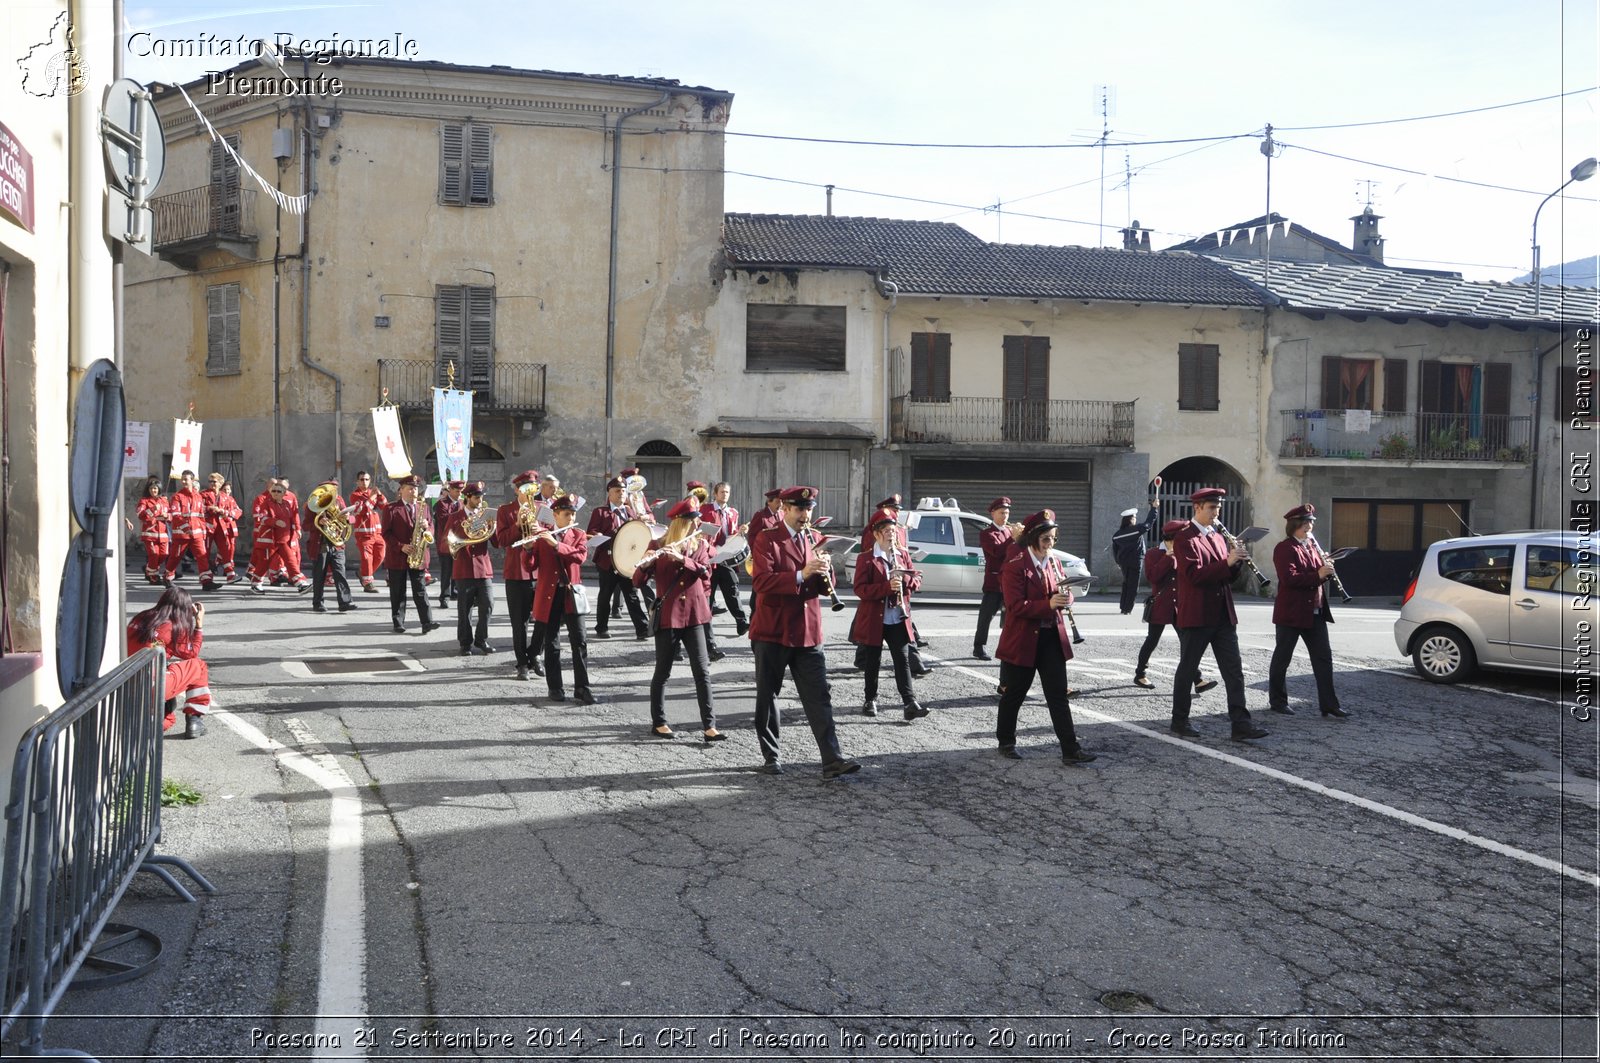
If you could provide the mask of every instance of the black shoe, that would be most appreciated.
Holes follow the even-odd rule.
[[[1203,693],[1215,688],[1218,684],[1217,680],[1202,680],[1195,683],[1194,693]]]
[[[996,688],[996,692],[997,696],[1003,697],[1005,694],[1005,688],[1003,684],[999,684]]]
[[[357,609],[358,605],[352,602],[339,605],[338,609],[340,613],[351,611]]]
[[[405,628],[402,622],[396,620],[392,622],[392,626],[395,633],[400,634],[405,632]]]
[[[993,660],[983,647],[975,647],[971,655],[974,659],[984,661]]]
[[[485,656],[490,655],[497,652],[496,648],[486,643],[475,643],[472,648],[473,652],[478,655]]]
[[[1155,684],[1148,679],[1143,673],[1135,675],[1133,679],[1134,685],[1147,689],[1154,689]]]
[[[719,648],[712,648],[708,653],[708,659],[712,662],[720,661],[726,658],[727,654]]]
[[[535,658],[530,665],[533,674],[539,677],[545,677],[546,673],[541,660]]]
[[[458,655],[463,656],[469,656],[472,652],[472,647],[469,645],[460,646]]]
[[[1092,762],[1098,759],[1097,755],[1086,752],[1080,748],[1062,754],[1062,761],[1068,764],[1078,764]]]
[[[553,690],[548,693],[549,700],[556,702],[565,702],[567,698],[563,690]]]
[[[878,716],[878,711],[877,704],[875,699],[867,699],[864,703],[861,711],[863,716],[874,717]]]
[[[186,714],[185,723],[184,739],[195,739],[203,736],[207,729],[201,714]]]
[[[746,618],[742,617],[736,617],[736,637],[743,637],[749,631],[749,624]]]
[[[708,744],[725,741],[727,737],[726,733],[718,731],[714,733],[703,733],[703,741]]]
[[[929,715],[929,710],[914,700],[904,705],[903,713],[905,720],[910,721]]]
[[[597,630],[594,632],[593,637],[600,640],[609,640],[611,637],[608,631],[604,630]]]
[[[646,629],[636,629],[636,641],[642,642],[651,641],[651,637]]]
[[[448,602],[446,598],[442,596],[438,604],[441,609],[448,609]]]
[[[320,603],[313,603],[311,610],[318,613],[324,613],[327,611],[324,605]]]
[[[529,680],[530,676],[528,666],[523,663],[519,663],[516,672],[516,680],[525,682]]]
[[[916,648],[923,649],[930,648],[930,644],[924,639],[919,636],[915,642]]]
[[[767,760],[755,770],[759,773],[773,775],[780,775],[784,773],[784,769],[778,761],[774,760]]]
[[[858,762],[847,759],[841,759],[829,763],[823,766],[822,771],[823,776],[830,779],[859,771],[861,766]]]
[[[1351,714],[1337,707],[1320,710],[1323,716],[1338,718],[1348,718]]]
[[[1234,741],[1246,741],[1266,737],[1271,733],[1251,723],[1247,723],[1234,728],[1230,737]]]
[[[297,593],[304,593],[311,590],[313,585],[310,581],[306,581],[297,585]]]
[[[1173,722],[1170,727],[1171,732],[1182,737],[1197,738],[1201,736],[1200,732],[1195,729],[1192,725],[1185,720]]]
[[[576,691],[574,695],[574,700],[580,704],[588,706],[592,706],[596,704],[596,699],[590,690],[585,689]]]
[[[1017,752],[1016,748],[1012,745],[1003,745],[998,748],[998,753],[1002,758],[1016,760],[1023,759],[1021,754]]]
[[[910,674],[916,678],[924,678],[933,674],[933,670],[924,666],[912,670]]]
[[[438,629],[442,626],[440,623],[431,621],[423,623],[422,634],[426,635],[431,632]]]
[[[712,610],[712,615],[724,615],[727,611],[725,607],[713,605]]]
[[[1286,704],[1281,706],[1269,706],[1269,711],[1279,714],[1291,716],[1295,715],[1295,711]]]

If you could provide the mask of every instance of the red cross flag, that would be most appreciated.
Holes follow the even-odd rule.
[[[174,421],[172,464],[168,477],[173,480],[179,479],[183,471],[188,470],[200,475],[202,423],[179,418]]]
[[[398,407],[390,404],[372,408],[374,432],[380,459],[391,480],[411,474],[412,465],[398,418]]]
[[[126,421],[123,473],[124,478],[132,478],[143,479],[149,475],[148,449],[150,426],[150,422]]]

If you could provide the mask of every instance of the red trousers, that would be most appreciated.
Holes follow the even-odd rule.
[[[235,575],[235,556],[237,541],[237,533],[219,533],[211,537],[210,542],[215,545],[216,559],[216,565],[221,568],[226,578]]]
[[[187,553],[193,556],[201,584],[211,584],[213,577],[207,553],[205,535],[199,535],[185,538],[174,538],[171,552],[167,560],[167,574],[169,579],[175,577],[183,556]]]
[[[147,557],[145,572],[147,579],[157,581],[166,561],[169,550],[169,540],[163,539],[143,538],[142,540]]]
[[[364,587],[373,580],[375,572],[382,567],[385,555],[385,544],[381,533],[377,531],[365,532],[358,529],[355,534],[356,544],[358,548],[360,580]]]
[[[247,574],[251,583],[256,583],[264,581],[268,578],[268,565],[270,556],[275,544],[257,538],[253,541]]]
[[[211,708],[211,695],[209,689],[209,670],[207,664],[199,658],[187,659],[170,659],[167,664],[164,696],[168,701],[183,695],[185,700],[184,710],[187,714],[202,715]],[[171,720],[164,724],[164,729],[171,726]]]

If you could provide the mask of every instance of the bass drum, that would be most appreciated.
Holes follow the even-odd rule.
[[[640,561],[644,557],[657,534],[655,527],[642,520],[635,519],[624,523],[618,530],[612,542],[612,559],[616,571],[623,576],[631,578]]]
[[[751,548],[745,536],[729,536],[724,544],[718,548],[713,558],[714,563],[724,565],[732,570],[744,565],[751,555]]]

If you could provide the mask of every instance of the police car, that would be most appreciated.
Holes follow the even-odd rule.
[[[984,562],[980,536],[992,523],[987,516],[962,510],[957,499],[921,498],[912,510],[901,512],[909,547],[923,579],[920,593],[981,593],[984,577]],[[1089,568],[1080,557],[1058,550],[1051,550],[1069,580],[1086,582],[1092,579]],[[851,552],[848,572],[853,572],[855,550]]]

